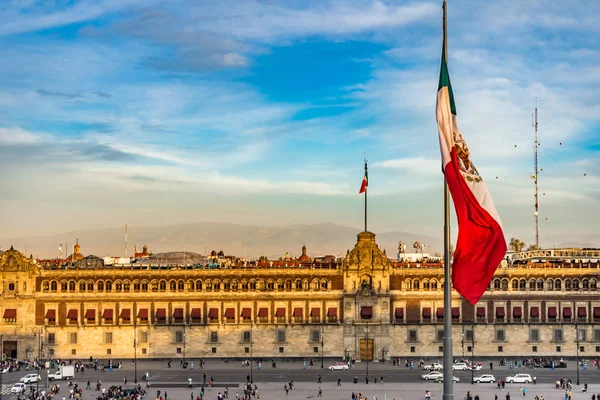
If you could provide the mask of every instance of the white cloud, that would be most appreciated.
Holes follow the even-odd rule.
[[[9,128],[0,128],[0,143],[7,145],[24,144],[31,144],[42,140],[44,136],[39,134],[35,134],[25,130],[19,127],[13,127]]]

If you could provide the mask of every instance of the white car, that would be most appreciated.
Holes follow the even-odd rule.
[[[424,368],[425,370],[430,371],[438,371],[443,369],[443,365],[439,363],[431,363],[433,364],[426,365]]]
[[[27,374],[27,375],[21,378],[20,381],[20,382],[25,384],[37,382],[41,380],[40,375],[36,374]]]
[[[329,366],[328,370],[348,370],[349,368],[347,364],[345,363],[339,362]]]
[[[436,380],[442,378],[443,378],[443,374],[440,372],[437,371],[433,371],[423,375],[421,377],[422,380]]]
[[[533,380],[530,374],[517,374],[513,376],[506,377],[506,382],[509,383],[531,383]]]
[[[453,376],[452,379],[453,383],[458,383],[460,382],[460,378]],[[444,381],[443,374],[440,378],[436,379],[436,382],[442,382]]]
[[[482,365],[478,364],[474,364],[476,365],[472,365],[467,369],[471,370],[478,371],[482,370]]]
[[[465,371],[469,369],[468,365],[466,363],[462,362],[458,362],[452,366],[452,370],[461,370]]]
[[[478,376],[473,379],[475,383],[495,383],[495,378],[493,375],[485,374],[484,375]]]
[[[21,393],[25,391],[26,389],[26,387],[24,383],[15,383],[11,389],[10,392],[13,393]]]

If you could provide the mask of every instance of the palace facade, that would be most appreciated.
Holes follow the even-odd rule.
[[[329,258],[310,259],[304,247],[301,258],[270,261],[263,258],[256,262],[234,260],[227,264],[157,266],[146,260],[126,265],[105,265],[97,258],[83,258],[73,265],[43,264],[27,257],[12,248],[0,255],[0,332],[3,351],[9,358],[28,359],[37,357],[74,358],[203,358],[255,357],[268,359],[278,357],[354,357],[359,360],[442,356],[444,271],[441,263],[401,262],[389,258],[377,245],[373,233],[361,232],[354,248],[342,259]],[[479,303],[473,306],[455,293],[452,298],[453,350],[456,357],[474,352],[475,356],[574,356],[578,348],[581,357],[597,357],[600,353],[600,293],[598,289],[600,251],[592,249],[554,249],[508,255]]]

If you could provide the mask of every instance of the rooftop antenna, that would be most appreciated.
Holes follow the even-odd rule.
[[[534,132],[534,140],[533,144],[534,152],[534,172],[532,176],[534,180],[535,190],[535,210],[534,214],[535,218],[535,245],[536,249],[539,249],[539,207],[538,184],[538,150],[539,146],[538,135],[538,119],[537,96],[535,99],[535,107],[533,124]]]

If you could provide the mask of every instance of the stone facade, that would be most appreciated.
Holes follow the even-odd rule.
[[[444,267],[440,264],[402,263],[390,259],[378,247],[373,233],[361,232],[355,247],[342,260],[329,262],[311,260],[303,250],[303,261],[292,260],[233,263],[229,268],[209,268],[194,266],[157,267],[148,265],[73,267],[42,266],[13,249],[0,254],[1,313],[0,328],[4,353],[13,358],[34,359],[40,352],[43,357],[70,358],[140,358],[260,357],[267,359],[278,357],[355,357],[363,360],[396,357],[442,357]],[[578,331],[580,353],[592,357],[600,355],[600,299],[597,282],[600,264],[596,262],[575,262],[571,259],[559,263],[535,262],[500,267],[479,303],[474,307],[454,293],[452,301],[454,355],[469,354],[473,345],[477,356],[524,356],[575,355]]]

